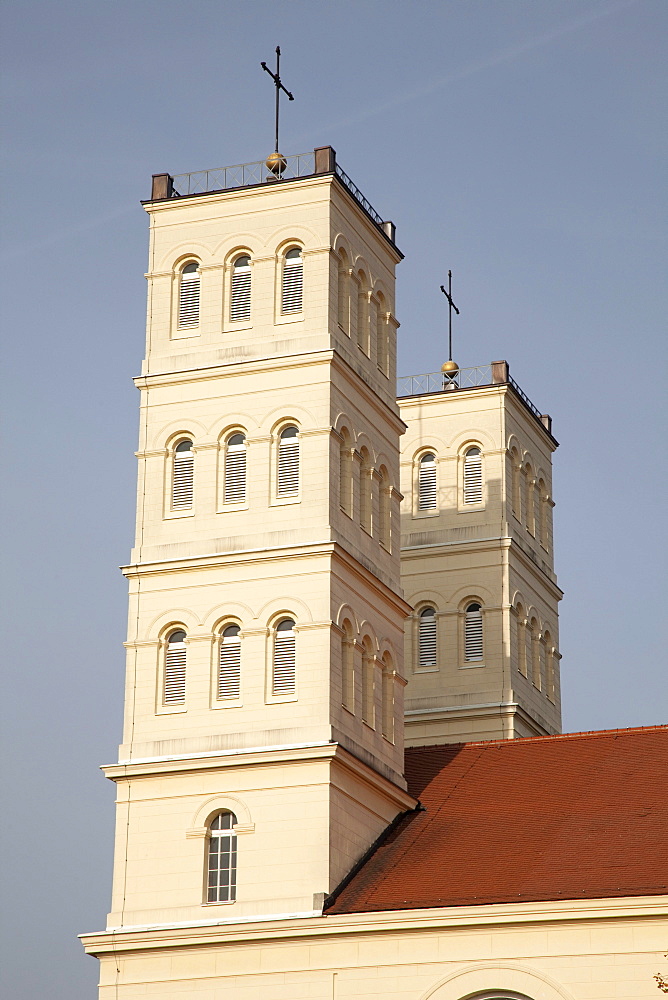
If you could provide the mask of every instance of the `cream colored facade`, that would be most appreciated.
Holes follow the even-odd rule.
[[[406,740],[409,745],[554,734],[561,731],[558,636],[558,603],[562,595],[555,579],[553,553],[551,456],[557,445],[549,430],[550,420],[535,416],[509,383],[506,362],[490,365],[493,384],[411,396],[400,399],[401,415],[408,427],[402,443],[402,582],[406,599],[413,607],[406,632]],[[473,601],[482,606],[483,655],[480,661],[467,662],[465,647],[465,608]],[[426,606],[436,611],[437,657],[426,666],[419,664],[419,615]],[[436,505],[420,509],[419,469],[424,455],[435,455]],[[465,455],[471,448],[481,451],[481,498],[468,503],[464,483]]]
[[[124,735],[118,762],[103,769],[118,788],[113,894],[107,930],[82,936],[86,951],[101,960],[100,1000],[199,998],[457,1000],[495,990],[535,1000],[643,997],[666,937],[653,899],[465,907],[322,917],[323,902],[397,815],[415,807],[403,777],[404,689],[408,681],[408,739],[414,743],[559,730],[559,688],[556,656],[553,688],[545,690],[546,674],[524,676],[517,646],[521,628],[558,648],[550,515],[552,439],[505,385],[404,399],[399,410],[395,397],[394,269],[400,258],[386,227],[377,226],[330,171],[293,181],[146,203],[150,224],[146,358],[137,381],[141,403],[136,540],[126,572],[130,590]],[[239,859],[236,899],[207,902],[206,861],[213,817],[232,812]],[[438,609],[438,669],[422,672],[415,665],[415,612],[429,600]],[[427,516],[415,508],[415,461],[427,447],[438,455],[439,510]],[[484,606],[484,665],[462,663],[462,608],[473,597]],[[473,511],[461,503],[461,455],[472,441],[483,451],[484,499]],[[241,678],[237,696],[221,699],[218,680],[223,632],[238,626]],[[275,691],[277,625],[294,620],[295,690]],[[286,495],[278,490],[281,431],[298,429],[298,489]],[[230,438],[244,437],[247,488],[242,499],[226,499],[225,476]],[[296,247],[303,262],[303,299],[297,312],[281,308],[286,252]],[[250,318],[232,319],[231,299],[235,260],[250,257]],[[196,263],[200,297],[196,326],[179,323],[183,266]],[[183,697],[168,697],[168,642],[176,632],[186,635]],[[192,442],[192,503],[175,505],[176,448]],[[545,494],[542,532],[522,521],[527,499],[513,507],[513,488],[528,496],[540,480]],[[403,496],[403,589],[400,577],[400,504]]]

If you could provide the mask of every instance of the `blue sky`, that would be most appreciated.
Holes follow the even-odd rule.
[[[666,722],[665,644],[661,627],[665,604],[665,295],[665,52],[668,6],[661,0],[443,0],[439,3],[360,0],[177,4],[169,0],[9,1],[2,9],[4,79],[2,216],[5,448],[5,658],[5,911],[12,917],[3,936],[5,990],[15,999],[83,1000],[95,995],[96,963],[81,953],[75,934],[103,927],[109,900],[114,790],[96,768],[113,760],[120,740],[126,603],[124,582],[116,568],[129,553],[133,527],[138,398],[130,377],[138,372],[143,350],[147,220],[138,202],[149,195],[151,173],[175,173],[260,159],[273,147],[272,85],[258,64],[282,44],[284,78],[297,100],[284,108],[281,147],[290,154],[331,143],[345,169],[384,217],[394,219],[405,260],[397,271],[401,374],[437,370],[446,355],[446,315],[439,287],[451,267],[460,315],[455,328],[455,356],[462,366],[506,358],[516,379],[542,411],[552,413],[557,440],[554,481],[557,571],[566,596],[560,612],[564,722],[568,731]]]

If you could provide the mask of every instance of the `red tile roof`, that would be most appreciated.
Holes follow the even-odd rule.
[[[514,740],[412,748],[406,750],[406,772],[410,791],[424,807],[401,818],[361,866],[335,894],[325,912],[329,914],[494,903],[664,894],[668,892],[668,725]]]

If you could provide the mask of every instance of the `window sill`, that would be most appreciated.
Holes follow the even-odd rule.
[[[234,709],[243,707],[243,701],[239,698],[235,699],[229,698],[231,699],[215,699],[210,706],[212,710],[227,709]]]
[[[229,503],[221,505],[217,508],[216,513],[224,513],[242,511],[249,509],[249,505],[246,501],[242,503]]]
[[[304,315],[302,311],[297,313],[279,314],[276,316],[274,325],[280,325],[304,322]]]
[[[189,517],[193,517],[195,513],[194,509],[186,509],[182,510],[170,510],[164,514],[163,519],[167,520],[178,519]]]
[[[299,493],[294,495],[279,497],[275,497],[271,499],[270,506],[279,506],[297,504],[301,502],[301,499]]]
[[[156,708],[155,715],[164,715],[183,714],[187,712],[187,708],[185,704],[180,704],[178,705],[167,705],[169,706],[162,705]]]
[[[440,510],[437,506],[437,508],[431,508],[419,510],[414,511],[413,515],[412,515],[414,519],[419,519],[423,518],[436,517],[440,515]]]
[[[486,666],[484,662],[480,662],[476,661],[477,662],[470,662],[460,663],[459,669],[466,669],[483,668]]]
[[[413,673],[416,674],[421,674],[436,673],[440,672],[440,668],[436,665],[437,666],[423,667],[418,667],[414,668]]]
[[[194,328],[182,329],[173,331],[170,339],[173,341],[180,340],[186,340],[200,337],[200,331],[199,327],[192,327]]]
[[[265,704],[285,704],[299,701],[298,700],[297,692],[286,695],[275,695],[271,693],[266,694],[265,699]]]
[[[231,332],[239,332],[253,329],[253,322],[244,320],[240,321],[234,321],[230,320],[222,327],[222,334],[224,335]]]
[[[486,505],[485,500],[481,502],[471,503],[461,503],[458,507],[458,513],[477,512],[486,510]]]

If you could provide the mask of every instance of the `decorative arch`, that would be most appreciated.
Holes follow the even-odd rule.
[[[500,962],[483,962],[470,965],[465,969],[454,972],[444,977],[422,994],[419,1000],[485,1000],[496,992],[496,997],[500,1000],[506,995],[514,1000],[574,1000],[573,995],[554,979],[544,973],[525,964]]]
[[[147,627],[142,637],[143,641],[155,641],[162,642],[167,632],[180,626],[184,628],[189,635],[194,630],[201,627],[201,621],[194,615],[190,609],[177,607],[167,610],[154,618]]]
[[[228,811],[234,813],[237,818],[235,829],[238,834],[250,833],[254,832],[255,826],[251,813],[245,801],[234,795],[224,793],[209,797],[198,807],[193,816],[191,826],[186,832],[186,837],[206,837],[208,827],[212,819],[221,811]]]

